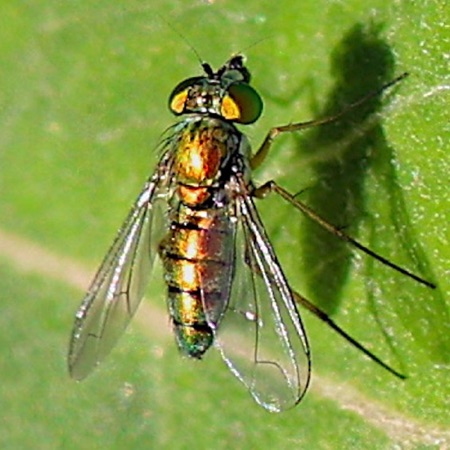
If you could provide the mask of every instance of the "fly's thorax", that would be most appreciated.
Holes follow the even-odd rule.
[[[168,305],[178,343],[182,352],[194,357],[201,356],[200,348],[204,352],[212,343],[213,331],[218,325],[227,306],[233,274],[235,221],[229,217],[226,209],[194,210],[180,203],[178,210],[172,213],[170,231],[160,245],[160,255],[163,262],[166,283],[168,287]],[[210,342],[207,347],[204,342]]]
[[[178,181],[182,184],[195,187],[205,187],[210,186],[219,179],[221,171],[226,164],[231,155],[239,151],[239,145],[241,134],[232,124],[218,118],[205,117],[199,120],[187,121],[185,126],[179,131],[174,148],[174,170]]]

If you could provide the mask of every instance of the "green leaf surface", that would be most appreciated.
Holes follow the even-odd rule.
[[[0,93],[0,291],[1,406],[0,449],[242,448],[375,449],[399,448],[428,449],[450,446],[449,377],[450,373],[449,264],[450,159],[447,150],[450,135],[449,100],[450,11],[444,1],[303,2],[236,1],[48,2],[44,5],[13,1],[2,6]],[[402,83],[350,113],[337,123],[278,139],[266,161],[253,175],[258,184],[273,178],[329,220],[376,251],[439,285],[433,292],[343,245],[274,196],[257,204],[291,285],[333,316],[335,321],[385,360],[409,376],[403,383],[373,364],[314,317],[304,314],[313,356],[313,387],[298,407],[282,414],[269,414],[256,405],[213,352],[199,364],[180,358],[171,337],[162,286],[156,286],[132,326],[103,366],[82,383],[75,383],[67,376],[65,356],[74,313],[89,281],[140,187],[155,166],[159,136],[174,120],[167,109],[167,96],[179,81],[202,72],[191,46],[216,69],[234,52],[246,54],[253,84],[265,101],[263,117],[254,125],[243,128],[256,149],[271,126],[332,114],[404,71],[411,73]]]

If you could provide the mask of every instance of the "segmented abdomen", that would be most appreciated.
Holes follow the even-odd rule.
[[[171,215],[170,231],[160,246],[160,253],[164,266],[166,283],[168,287],[168,306],[180,350],[188,356],[200,358],[211,345],[214,338],[214,331],[218,325],[227,306],[234,269],[234,223],[227,215],[224,209],[216,209],[194,210],[181,203],[176,212]]]

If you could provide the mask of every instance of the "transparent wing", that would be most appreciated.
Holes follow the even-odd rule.
[[[158,243],[163,236],[167,202],[167,189],[162,188],[159,175],[157,174],[147,182],[118,233],[76,314],[74,326],[71,337],[68,358],[69,372],[74,379],[81,379],[88,375],[103,358],[111,351],[133,316],[142,298],[149,279]]]
[[[257,402],[269,411],[281,411],[294,406],[300,401],[308,386],[310,377],[310,352],[303,326],[290,289],[272,248],[253,202],[249,196],[239,196],[236,201],[238,224],[236,235],[235,273],[228,308],[217,332],[216,343],[222,357],[232,372],[248,389]]]

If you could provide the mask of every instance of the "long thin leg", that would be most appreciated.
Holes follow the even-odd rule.
[[[273,127],[268,133],[262,144],[250,161],[250,165],[251,169],[255,169],[263,162],[267,155],[273,142],[277,136],[283,133],[287,133],[294,132],[309,128],[334,122],[352,110],[364,103],[368,100],[377,96],[390,87],[407,77],[409,74],[405,72],[391,81],[385,84],[377,90],[370,93],[353,103],[347,106],[335,115],[329,116],[321,119],[317,119],[304,122],[290,124],[282,126]]]
[[[317,223],[326,230],[337,237],[376,259],[387,266],[432,289],[436,288],[436,285],[405,269],[399,266],[360,243],[345,233],[340,229],[329,223],[306,205],[298,200],[286,190],[273,181],[270,181],[257,188],[253,191],[252,195],[256,197],[262,198],[270,192],[275,192],[292,205],[303,213],[309,218]]]
[[[356,340],[340,327],[323,311],[317,307],[304,297],[295,291],[291,291],[296,302],[304,307],[329,326],[343,338],[348,342],[367,356],[373,361],[400,379],[406,379],[407,377],[403,374],[395,370]]]

